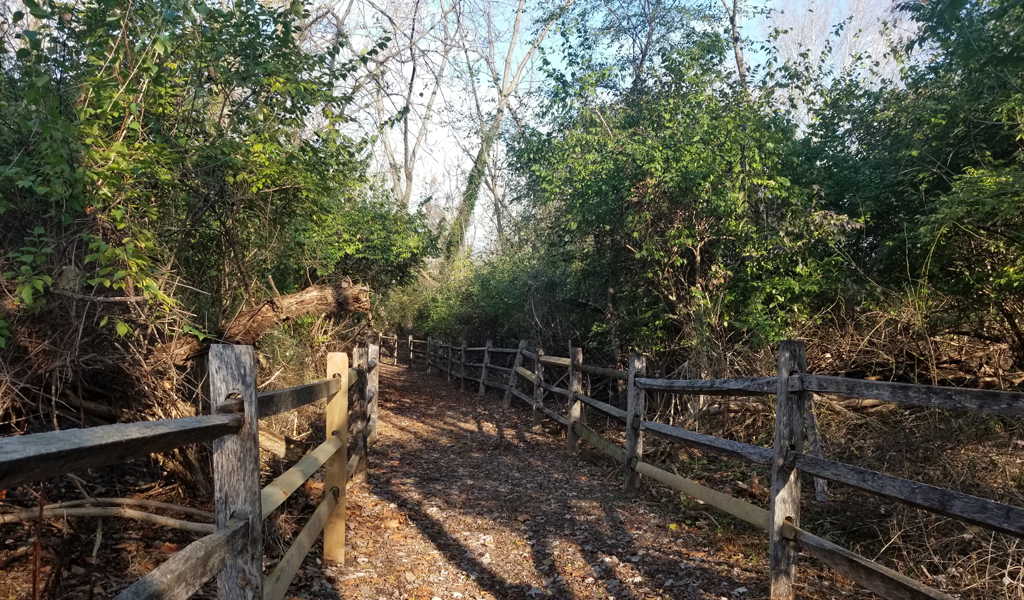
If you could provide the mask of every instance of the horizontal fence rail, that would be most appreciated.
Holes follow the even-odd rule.
[[[55,476],[111,465],[192,444],[208,442],[237,431],[242,427],[242,417],[234,414],[208,415],[158,421],[108,425],[84,429],[75,429],[0,438],[0,489],[6,489]]]
[[[320,533],[324,533],[324,559],[344,564],[345,534],[345,487],[349,480],[365,480],[368,441],[376,426],[377,383],[380,359],[379,345],[353,349],[353,369],[345,353],[328,353],[328,378],[288,389],[256,393],[254,353],[246,346],[214,345],[209,354],[210,392],[213,415],[103,426],[0,438],[0,490],[60,475],[115,464],[192,444],[213,442],[213,468],[217,525],[187,523],[125,508],[118,509],[118,517],[141,518],[161,525],[163,519],[181,529],[209,534],[185,547],[118,595],[116,600],[185,600],[216,575],[220,598],[227,600],[279,600],[285,597],[291,581]],[[266,487],[259,490],[259,419],[289,411],[326,399],[326,440]],[[325,468],[325,492],[315,513],[265,583],[262,572],[262,522],[319,469]],[[78,504],[109,503],[159,508],[162,503],[129,499],[91,499]],[[61,507],[61,516],[111,516],[92,508]],[[348,458],[350,428],[356,437],[355,452]],[[350,426],[349,391],[357,406]],[[213,516],[193,509],[182,509],[192,515]]]
[[[643,356],[632,355],[629,370],[583,364],[580,348],[571,349],[569,357],[547,355],[541,347],[530,351],[522,340],[518,348],[470,347],[428,339],[424,356],[428,371],[432,368],[450,378],[483,382],[480,387],[504,389],[506,406],[515,397],[533,410],[535,422],[545,416],[565,428],[569,454],[575,452],[576,440],[581,439],[624,466],[626,492],[635,493],[637,477],[642,475],[697,499],[770,533],[771,600],[793,600],[797,550],[802,550],[878,596],[902,600],[953,600],[950,596],[799,528],[799,472],[813,476],[816,482],[831,481],[999,532],[1024,538],[1024,508],[1018,507],[829,460],[822,456],[814,416],[808,407],[812,393],[832,394],[912,406],[974,411],[1007,416],[1024,416],[1024,393],[981,390],[863,380],[806,373],[803,343],[784,342],[780,351],[780,376],[702,380],[669,379],[646,376]],[[776,395],[776,443],[774,449],[721,438],[645,419],[645,393],[660,393],[731,397]],[[643,462],[643,435],[649,434],[697,449],[773,468],[771,506],[768,510]],[[626,447],[607,439],[582,422],[580,408],[585,405],[626,425]],[[582,391],[580,373],[604,379],[607,402]],[[626,409],[613,405],[622,401],[612,382],[625,382]],[[548,395],[563,402],[564,414],[548,403]],[[484,361],[466,360],[466,353],[483,351]],[[816,454],[800,451],[807,440]],[[545,368],[554,368],[559,377],[552,378]],[[494,364],[495,356],[503,357],[504,364]],[[743,404],[731,400],[721,407]]]

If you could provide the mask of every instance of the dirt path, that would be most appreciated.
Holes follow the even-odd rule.
[[[349,489],[349,564],[342,570],[309,568],[309,585],[292,586],[301,597],[314,596],[318,583],[344,598],[488,599],[595,598],[753,599],[767,596],[764,558],[742,554],[743,541],[735,533],[718,531],[713,518],[689,527],[672,496],[631,500],[622,497],[618,466],[586,450],[577,459],[566,456],[563,436],[556,431],[530,430],[529,413],[522,405],[503,411],[500,397],[493,392],[481,398],[436,375],[383,366],[379,442],[372,448],[369,484]]]

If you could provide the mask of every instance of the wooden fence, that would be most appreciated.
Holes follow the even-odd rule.
[[[254,353],[249,346],[215,345],[209,349],[210,414],[195,417],[113,425],[0,438],[0,490],[64,474],[111,465],[192,444],[212,442],[216,525],[208,535],[187,546],[117,596],[117,600],[185,600],[216,575],[221,600],[281,600],[311,547],[323,530],[324,559],[344,564],[346,484],[351,480],[365,482],[368,446],[375,432],[380,348],[373,344],[353,350],[352,368],[345,353],[328,353],[326,379],[287,389],[257,393]],[[267,486],[260,489],[259,419],[293,410],[326,398],[326,440]],[[274,570],[264,578],[262,522],[323,465],[325,469],[324,493],[316,510]],[[350,429],[355,443],[349,457]]]
[[[800,528],[801,472],[1014,536],[1024,537],[1024,509],[1009,505],[848,465],[803,452],[806,438],[815,435],[812,402],[814,392],[944,409],[977,411],[1004,416],[1024,416],[1024,394],[1018,393],[872,381],[808,374],[805,349],[802,342],[786,341],[780,345],[777,377],[710,380],[680,380],[647,378],[643,355],[631,355],[627,371],[584,364],[581,349],[572,347],[569,357],[547,356],[541,348],[529,352],[525,340],[517,348],[469,347],[429,340],[425,344],[426,365],[462,382],[476,382],[480,395],[489,387],[503,390],[506,407],[514,396],[531,407],[536,421],[546,417],[565,427],[569,454],[577,453],[580,438],[623,464],[625,491],[636,494],[641,474],[769,532],[769,563],[772,600],[794,600],[798,550],[803,550],[846,577],[882,597],[896,600],[953,599],[948,595],[876,563]],[[777,395],[774,446],[768,448],[689,431],[645,418],[646,394],[661,393],[740,396]],[[645,433],[700,449],[772,467],[772,485],[768,510],[643,462]],[[625,383],[626,408],[620,408],[602,400],[583,394],[583,374]],[[595,432],[581,420],[584,405],[625,423],[624,448]],[[554,407],[547,402],[548,394],[564,399],[564,407]],[[416,354],[409,339],[410,360]]]

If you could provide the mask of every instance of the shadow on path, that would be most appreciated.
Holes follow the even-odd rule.
[[[548,598],[688,599],[757,598],[767,595],[763,563],[722,547],[721,534],[694,530],[672,521],[681,518],[671,503],[625,499],[620,492],[619,465],[586,450],[577,458],[566,455],[564,436],[552,428],[529,430],[530,410],[520,405],[505,410],[497,393],[481,397],[435,375],[383,366],[379,440],[370,453],[371,474],[366,488],[350,490],[350,564],[332,577],[342,598],[492,598],[502,600]]]

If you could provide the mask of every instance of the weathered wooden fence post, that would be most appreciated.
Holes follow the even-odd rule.
[[[408,344],[409,358],[407,368],[411,369],[413,367],[414,357],[414,339],[412,335],[408,335]]]
[[[503,405],[507,408],[510,406],[513,393],[512,391],[516,384],[518,375],[518,368],[522,367],[523,353],[527,344],[527,340],[520,340],[517,349],[513,363],[512,371],[510,372],[503,400]]]
[[[582,353],[582,348],[574,348],[570,345],[569,352],[570,363],[569,370],[569,405],[567,431],[567,449],[570,456],[578,453],[579,440],[575,425],[580,421],[582,414],[582,403],[579,399],[578,394],[582,394],[582,372],[578,369],[583,362]]]
[[[772,468],[772,480],[770,504],[769,559],[771,584],[770,589],[770,600],[796,600],[795,582],[797,563],[797,549],[794,541],[786,539],[783,535],[783,526],[788,523],[796,527],[800,525],[800,484],[799,473],[789,462],[789,454],[803,451],[805,414],[809,392],[793,392],[789,390],[791,377],[806,371],[806,353],[804,343],[796,341],[782,341],[779,350],[777,402],[774,443],[775,458]]]
[[[492,348],[492,340],[487,340],[485,346],[482,363],[479,387],[478,390],[478,395],[483,396],[486,391],[486,384],[485,384],[489,362],[490,349]]]
[[[209,358],[210,396],[212,413],[242,411],[244,416],[243,426],[237,433],[219,438],[213,442],[213,466],[216,525],[220,529],[237,520],[248,520],[248,535],[242,538],[239,546],[233,549],[218,577],[219,597],[226,600],[262,600],[263,593],[262,556],[262,528],[258,413],[256,393],[256,376],[253,347],[219,344],[210,347]]]
[[[366,398],[368,413],[368,424],[367,443],[373,443],[377,440],[377,436],[379,397],[380,359],[380,345],[370,344],[368,350],[367,385]]]
[[[365,483],[367,476],[367,461],[368,447],[367,440],[368,418],[368,374],[367,367],[369,359],[369,347],[357,347],[352,349],[353,365],[358,374],[358,381],[354,388],[355,395],[353,402],[356,408],[352,430],[355,437],[355,463],[352,470],[352,482],[357,483]]]
[[[325,525],[323,546],[324,558],[328,562],[343,565],[345,560],[347,459],[349,433],[348,428],[348,411],[349,367],[348,354],[341,352],[330,352],[327,357],[327,377],[341,379],[341,390],[328,400],[326,411],[326,432],[328,436],[337,435],[341,441],[340,449],[325,463],[324,493],[329,493],[336,486],[340,492],[338,500]]]
[[[629,360],[627,387],[626,441],[624,463],[624,492],[631,495],[637,494],[639,490],[639,474],[635,469],[636,463],[642,460],[643,454],[643,437],[640,428],[645,415],[645,391],[636,385],[636,378],[645,376],[646,369],[646,358],[640,354],[631,354]]]
[[[453,344],[449,342],[446,346],[447,350],[447,380],[450,381],[452,377],[452,370],[453,354],[452,350],[453,348]]]
[[[464,389],[466,377],[466,352],[467,344],[465,339],[461,340],[460,355],[460,366],[459,371],[460,389]]]
[[[544,399],[543,376],[544,370],[544,366],[540,359],[544,356],[544,349],[539,346],[536,350],[534,390],[534,404],[532,410],[532,426],[536,428],[541,424],[543,417],[543,413],[540,409],[543,405]]]

